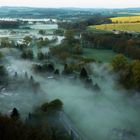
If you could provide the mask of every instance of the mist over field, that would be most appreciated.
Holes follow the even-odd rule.
[[[33,62],[32,61],[16,59],[18,56],[15,50],[16,57],[10,56],[7,55],[5,62],[7,63],[7,69],[12,76],[16,72],[18,73],[18,77],[24,77],[26,71],[29,77],[33,75],[34,79],[40,82],[42,92],[36,94],[32,93],[27,90],[22,85],[22,89],[15,91],[9,92],[3,91],[0,95],[0,101],[1,111],[5,113],[9,113],[6,111],[14,107],[17,107],[24,118],[27,116],[28,112],[31,112],[37,106],[41,105],[41,103],[58,98],[64,103],[64,112],[68,115],[70,119],[79,130],[85,134],[88,138],[92,140],[96,139],[101,140],[112,140],[116,136],[117,136],[120,130],[134,131],[136,134],[137,140],[140,138],[139,131],[140,133],[140,128],[139,124],[140,120],[140,113],[139,109],[140,105],[140,96],[131,92],[126,94],[126,91],[118,86],[116,82],[117,76],[111,73],[110,68],[108,64],[94,64],[94,63],[90,65],[91,73],[93,74],[92,78],[94,82],[98,84],[101,89],[99,92],[95,91],[85,88],[84,84],[77,80],[69,80],[65,78],[61,78],[60,80],[48,79],[45,77],[40,76],[33,73],[31,66]],[[133,140],[133,136],[129,135],[125,137],[128,140]],[[5,52],[8,53],[8,51]]]
[[[96,73],[99,77],[93,78],[98,83],[101,88],[101,92],[99,93],[85,89],[83,86],[78,83],[74,83],[74,84],[64,80],[65,81],[57,82],[50,82],[48,86],[48,92],[51,99],[53,99],[56,97],[60,98],[64,103],[64,109],[65,111],[79,128],[91,139],[105,140],[110,139],[113,137],[113,131],[121,129],[125,129],[130,131],[133,130],[137,133],[139,138],[140,126],[139,128],[140,117],[140,113],[139,109],[140,103],[140,97],[138,96],[137,98],[133,97],[128,97],[125,93],[125,91],[120,89],[115,86],[114,76],[109,74],[107,71],[106,72],[101,64],[101,66],[93,65],[93,71],[95,68],[95,74],[96,76]],[[130,135],[129,137],[128,135],[127,140],[132,139]],[[102,76],[103,73],[106,76]],[[99,74],[101,74],[101,76],[98,75]]]

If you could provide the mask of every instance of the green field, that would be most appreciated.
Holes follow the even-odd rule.
[[[111,61],[116,54],[117,53],[115,53],[111,50],[102,50],[90,48],[84,48],[84,52],[83,56],[87,58],[94,58],[96,60],[104,62],[111,62]]]
[[[136,32],[140,32],[140,23],[119,23],[117,24],[104,24],[100,25],[90,26],[90,28],[94,30],[95,27],[95,29],[106,30],[111,31],[112,30],[125,31]]]

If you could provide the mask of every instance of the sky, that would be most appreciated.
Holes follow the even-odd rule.
[[[47,7],[51,8],[56,7],[56,8],[63,7],[73,7],[90,8],[121,8],[136,7],[140,7],[140,0],[0,0],[0,6],[19,6],[36,7]]]

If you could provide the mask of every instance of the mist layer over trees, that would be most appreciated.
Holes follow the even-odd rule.
[[[109,33],[105,32],[99,33],[90,30],[88,26],[96,24],[110,23],[108,16],[103,14],[93,14],[93,11],[88,12],[74,13],[80,17],[75,19],[76,15],[72,16],[75,10],[70,12],[59,9],[50,11],[49,18],[55,14],[59,20],[50,19],[47,21],[40,19],[31,19],[34,21],[22,21],[20,18],[21,29],[4,29],[0,30],[0,93],[0,139],[5,140],[53,140],[140,140],[140,109],[140,71],[139,48],[140,44],[139,39],[139,34],[136,34],[124,32],[117,34],[113,32]],[[91,53],[96,49],[100,51],[105,50],[109,50],[117,53],[113,53],[114,58],[108,62],[100,61],[93,56],[87,56],[85,53],[87,48],[90,48]],[[44,14],[44,9],[38,9],[38,16]],[[52,25],[52,28],[46,29],[47,27]]]

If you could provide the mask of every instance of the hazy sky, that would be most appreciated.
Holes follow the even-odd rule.
[[[133,7],[140,7],[140,0],[0,0],[0,6],[21,6],[38,7],[81,7],[98,8],[116,8]]]

